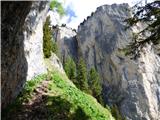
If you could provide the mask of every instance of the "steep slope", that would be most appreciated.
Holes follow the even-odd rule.
[[[156,120],[160,119],[160,101],[159,97],[160,93],[160,78],[159,74],[160,70],[160,66],[159,56],[155,54],[153,48],[147,45],[142,52],[140,58],[134,61],[129,59],[124,53],[123,48],[131,41],[132,33],[131,29],[126,30],[124,20],[130,16],[130,12],[128,4],[122,4],[118,5],[114,4],[112,5],[107,5],[101,6],[97,8],[96,12],[92,13],[84,22],[80,24],[77,31],[76,39],[78,44],[73,46],[78,46],[76,51],[78,51],[76,56],[73,57],[77,58],[82,56],[87,64],[87,68],[89,69],[94,66],[98,71],[101,77],[103,86],[103,95],[107,104],[116,104],[119,108],[124,116],[129,120],[140,120],[144,119],[149,120],[151,119]],[[63,36],[65,37],[64,31],[59,31]],[[70,39],[70,43],[72,41],[73,35]],[[62,46],[58,46],[61,48]]]
[[[74,84],[67,78],[65,74],[61,69],[61,65],[60,63],[52,64],[52,61],[47,61],[47,65],[52,72],[51,71],[47,74],[37,77],[30,81],[27,81],[23,90],[14,103],[7,110],[2,112],[2,119],[6,119],[7,120],[11,119],[16,120],[22,120],[22,119],[26,120],[41,119],[72,120],[114,120],[114,119],[109,111],[100,105],[96,100],[96,99],[89,95],[83,92],[76,88]],[[59,61],[59,58],[55,60]]]

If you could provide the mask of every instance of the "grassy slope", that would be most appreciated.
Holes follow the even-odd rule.
[[[113,120],[113,118],[108,110],[101,106],[96,100],[96,99],[89,95],[76,88],[73,84],[71,84],[69,80],[65,77],[62,76],[65,76],[57,72],[55,72],[51,74],[51,77],[52,81],[49,86],[50,93],[51,97],[52,95],[55,96],[55,95],[60,97],[60,98],[64,100],[65,99],[71,106],[70,111],[71,113],[77,111],[75,110],[80,108],[89,119],[94,120]],[[48,103],[49,102],[48,104],[52,104],[49,99]]]
[[[52,81],[49,86],[49,90],[51,97],[52,95],[54,96],[58,96],[58,99],[66,102],[70,105],[70,109],[69,110],[67,105],[66,111],[70,111],[70,112],[66,114],[69,114],[73,112],[76,116],[75,120],[85,120],[89,119],[94,120],[114,120],[109,110],[106,109],[98,103],[94,97],[83,92],[77,88],[75,86],[67,77],[64,73],[60,72],[51,64],[50,60],[46,59],[45,61],[46,65],[50,71],[55,71],[49,74],[49,77],[50,75]],[[80,113],[84,113],[85,114],[80,114],[81,119],[78,119],[77,116],[79,116],[80,115],[75,113],[77,111],[75,110],[80,110]],[[52,97],[48,100],[48,104],[50,104],[52,108]],[[59,102],[56,104],[60,104]],[[62,103],[62,107],[64,107],[63,105]],[[84,119],[83,117],[84,115]],[[64,111],[65,113],[65,110]],[[73,120],[73,117],[72,118]]]
[[[49,80],[49,83],[47,92],[43,95],[41,96],[45,96],[46,99],[42,101],[44,103],[38,103],[39,106],[42,105],[44,106],[38,108],[37,107],[38,111],[45,111],[47,112],[42,112],[42,114],[39,118],[39,112],[37,112],[36,114],[40,120],[42,116],[48,120],[77,120],[114,120],[114,119],[109,111],[100,105],[96,100],[96,99],[89,95],[83,92],[77,88],[75,86],[67,77],[64,73],[62,73],[55,69],[50,68],[49,70],[53,71],[55,72],[50,72],[46,75],[41,75],[37,77],[30,81],[27,81],[23,91],[21,93],[16,100],[14,104],[10,106],[7,110],[2,112],[2,118],[4,118],[8,119],[13,118],[17,119],[16,117],[20,115],[21,115],[22,119],[23,117],[22,113],[27,114],[23,112],[25,110],[34,112],[35,111],[35,106],[30,105],[28,106],[32,106],[30,110],[26,109],[27,104],[29,104],[26,102],[32,100],[32,98],[36,97],[34,92],[36,91],[37,86],[43,84],[43,81]],[[33,113],[29,113],[29,116],[32,116]],[[35,112],[34,114],[35,117]],[[9,116],[11,117],[6,117]]]

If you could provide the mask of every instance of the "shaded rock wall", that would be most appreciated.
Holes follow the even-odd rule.
[[[18,2],[1,2],[2,8],[1,14],[2,16],[2,39],[1,44],[2,48],[2,60],[1,65],[2,67],[1,72],[2,74],[1,79],[2,97],[1,95],[2,105],[2,109],[6,107],[6,105],[7,105],[12,102],[21,90],[26,80],[31,78],[36,75],[42,73],[46,71],[43,65],[43,57],[42,46],[43,44],[42,39],[43,35],[42,30],[43,30],[42,23],[44,22],[42,22],[45,17],[47,10],[47,3],[49,2],[20,2],[16,1]],[[43,15],[43,19],[42,18]]]

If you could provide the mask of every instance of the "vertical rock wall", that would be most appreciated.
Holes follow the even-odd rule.
[[[12,102],[21,90],[26,80],[46,71],[46,70],[43,63],[43,56],[42,47],[43,43],[42,39],[43,35],[43,24],[48,8],[47,1],[45,2],[42,1],[38,2],[20,2],[16,1],[18,2],[3,2],[1,3],[2,7],[1,11],[2,15],[2,35],[1,47],[2,52],[1,71],[2,76],[1,77],[1,87],[2,93],[1,97],[2,109],[6,107],[6,105],[7,105]]]
[[[78,50],[77,46],[78,48],[77,44],[77,40],[75,36],[76,36],[76,32],[74,31],[70,28],[63,26],[65,27],[61,26],[62,27],[58,26],[57,27],[53,27],[53,37],[55,40],[58,46],[59,54],[59,56],[62,62],[64,62],[65,59],[69,56],[73,58],[75,61],[77,58],[77,51],[78,53],[77,48]]]
[[[27,80],[29,80],[36,76],[37,75],[41,74],[46,72],[46,68],[44,63],[43,46],[43,25],[45,21],[47,16],[46,17],[49,7],[48,2],[35,2],[32,6],[30,11],[25,20],[23,35],[24,35],[24,46],[25,56],[27,60],[28,65]]]

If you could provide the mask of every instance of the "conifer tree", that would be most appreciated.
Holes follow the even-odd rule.
[[[113,116],[113,118],[114,116],[116,120],[125,120],[125,117],[123,117],[118,108],[115,104],[111,106],[111,112]]]
[[[44,56],[45,58],[49,58],[51,56],[51,52],[53,52],[57,54],[58,54],[58,48],[56,43],[53,39],[52,34],[52,30],[50,26],[50,17],[49,15],[46,19],[46,21],[43,27],[43,48]],[[50,9],[53,10],[57,11],[60,16],[64,16],[66,14],[64,9],[62,3],[57,0],[51,0],[50,5]]]
[[[49,27],[50,23],[50,17],[49,15],[46,19],[46,21],[43,27],[43,35],[44,33],[43,38],[43,50],[45,58],[49,58],[51,55],[52,47],[52,43],[51,28]]]
[[[78,88],[88,93],[89,92],[88,89],[88,84],[87,75],[87,71],[85,63],[83,59],[81,57],[78,63],[77,70],[77,77],[76,81],[77,83],[76,84]]]
[[[92,94],[99,102],[103,104],[103,102],[101,94],[102,90],[102,86],[100,82],[100,77],[98,73],[95,68],[91,68],[89,72],[89,88],[91,89],[92,93]]]
[[[57,53],[58,49],[56,42],[53,40],[51,27],[50,26],[50,17],[49,15],[46,19],[46,21],[43,27],[43,35],[44,33],[43,38],[43,50],[45,58],[49,58],[50,57],[52,52]]]
[[[69,79],[73,81],[74,82],[75,82],[76,76],[76,65],[73,59],[69,56],[69,58],[68,56],[64,64],[64,69]]]

